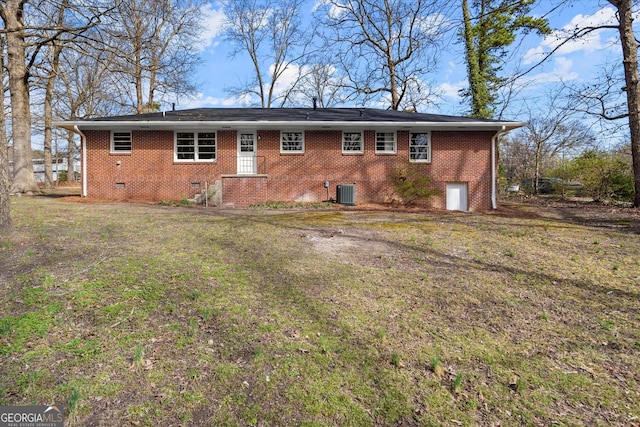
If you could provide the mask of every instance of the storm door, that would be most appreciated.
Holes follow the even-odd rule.
[[[240,132],[238,142],[238,153],[237,174],[257,174],[256,141],[255,132]]]

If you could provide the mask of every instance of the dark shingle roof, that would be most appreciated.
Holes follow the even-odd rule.
[[[446,130],[487,130],[494,131],[514,129],[526,125],[520,122],[479,119],[455,116],[387,110],[364,108],[273,108],[269,109],[255,108],[201,108],[195,109],[150,113],[146,114],[105,117],[81,120],[56,122],[54,125],[74,131],[80,130],[153,129],[175,130],[180,129],[198,129],[207,126],[226,128],[281,129],[288,128],[323,129],[327,128],[340,129],[374,129],[423,128]]]
[[[258,108],[202,108],[196,109],[160,112],[145,114],[96,118],[89,121],[145,121],[164,122],[187,121],[230,122],[286,122],[303,122],[308,121],[319,122],[394,122],[398,123],[409,122],[441,123],[498,122],[494,120],[486,120],[463,117],[433,114],[364,108]]]

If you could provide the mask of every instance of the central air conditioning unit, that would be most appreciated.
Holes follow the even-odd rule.
[[[336,196],[336,202],[340,204],[352,206],[356,205],[355,204],[355,184],[348,184],[346,185],[337,185]]]

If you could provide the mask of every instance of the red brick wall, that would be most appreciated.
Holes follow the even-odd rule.
[[[436,182],[438,188],[442,193],[442,197],[438,198],[438,208],[445,208],[445,187],[447,182],[457,182],[468,183],[468,200],[469,210],[486,210],[491,209],[491,139],[495,132],[432,132],[432,160],[429,172]]]
[[[213,163],[174,163],[174,133],[170,131],[132,131],[132,154],[110,154],[110,133],[106,131],[87,131],[87,197],[112,199],[179,200],[192,197],[204,189],[205,180],[212,184],[215,180],[223,180],[223,204],[241,206],[269,201],[320,201],[328,199],[324,181],[330,181],[329,198],[335,198],[336,184],[356,184],[356,203],[389,201],[392,196],[391,188],[386,178],[392,168],[408,164],[409,131],[397,131],[397,154],[375,154],[375,133],[372,129],[364,132],[365,145],[363,154],[342,154],[342,132],[333,130],[314,130],[305,132],[305,154],[280,154],[280,131],[263,130],[256,132],[259,173],[266,172],[266,176],[250,177],[235,177],[237,156],[237,134],[235,130],[217,131],[218,160]],[[433,198],[431,206],[445,209],[445,187],[447,182],[464,182],[468,184],[470,210],[491,209],[490,142],[493,132],[462,132],[432,131],[432,163],[422,165],[424,172],[432,177],[441,194]],[[200,188],[194,188],[192,183],[200,183]]]

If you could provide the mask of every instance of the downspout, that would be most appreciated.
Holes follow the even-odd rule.
[[[503,125],[493,136],[491,140],[491,199],[492,209],[495,210],[497,209],[497,170],[496,168],[497,164],[496,160],[497,150],[497,138],[506,130],[506,126]]]
[[[77,125],[74,125],[74,131],[81,136],[81,150],[82,156],[81,163],[82,170],[81,175],[82,179],[81,184],[81,197],[87,197],[87,177],[86,170],[87,172],[86,159],[86,136],[80,130]]]

